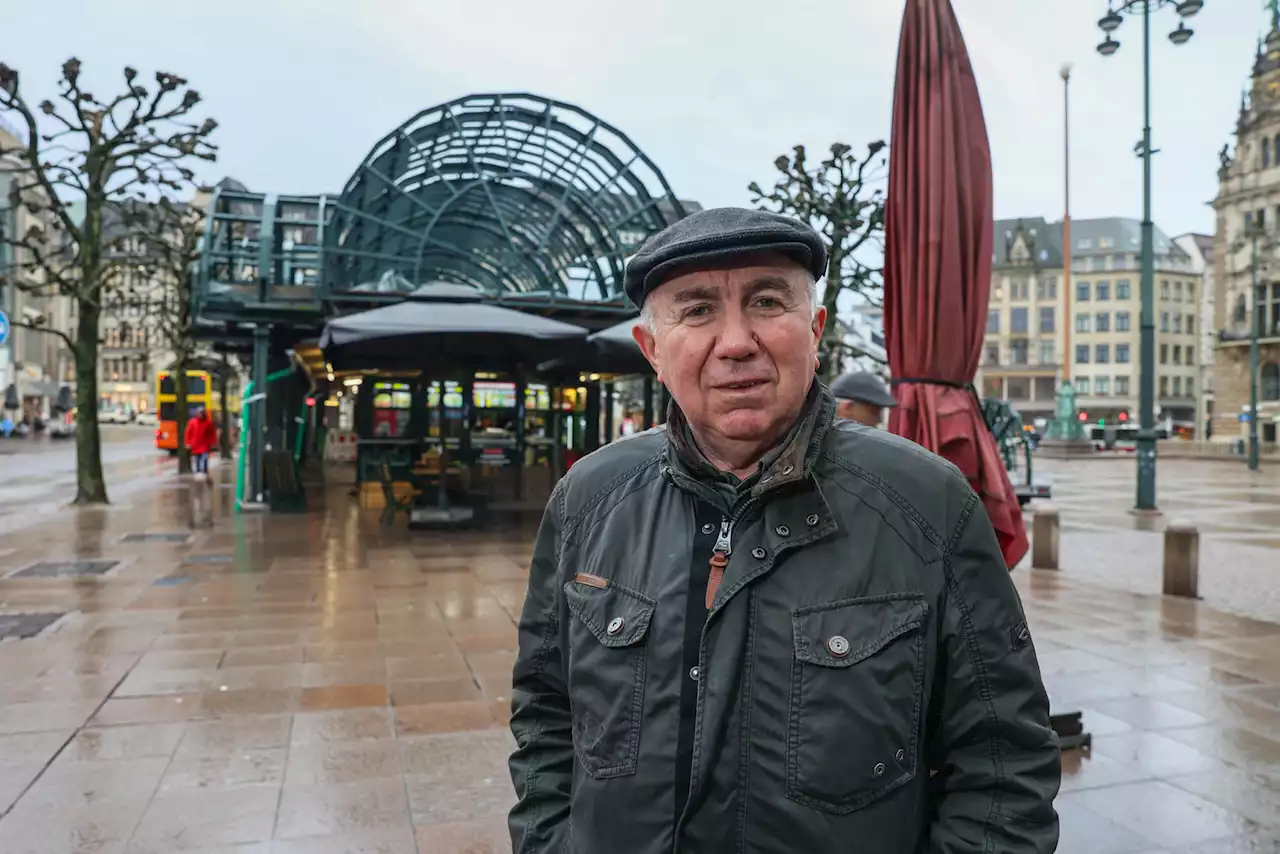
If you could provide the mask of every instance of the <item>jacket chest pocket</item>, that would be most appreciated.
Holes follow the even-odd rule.
[[[568,686],[572,713],[573,741],[578,760],[591,777],[599,779],[635,774],[639,748],[645,684],[647,647],[646,638],[655,605],[653,599],[611,584],[602,588],[571,580],[564,587],[569,612],[572,616],[568,630],[569,649]]]
[[[925,619],[928,609],[924,598],[912,593],[847,600],[793,611],[794,651],[789,705],[786,794],[793,800],[831,813],[846,814],[861,808],[911,780],[916,774],[925,663]]]

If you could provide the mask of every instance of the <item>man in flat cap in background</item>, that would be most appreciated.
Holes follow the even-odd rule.
[[[673,397],[666,426],[617,441],[578,461],[553,491],[537,537],[519,633],[511,725],[518,745],[510,763],[518,800],[508,819],[516,854],[848,854],[853,851],[881,854],[1043,854],[1056,848],[1060,757],[1035,653],[1019,600],[984,508],[957,468],[904,439],[835,419],[832,393],[814,378],[825,316],[815,293],[827,261],[823,238],[803,223],[759,210],[713,209],[693,214],[652,237],[626,267],[625,291],[642,312],[635,338]]]
[[[879,377],[869,372],[851,372],[840,375],[832,382],[830,390],[835,402],[835,416],[871,427],[878,427],[884,423],[885,409],[897,407],[898,403]]]

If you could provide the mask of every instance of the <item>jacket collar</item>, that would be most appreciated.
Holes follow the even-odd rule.
[[[754,496],[781,486],[806,479],[816,463],[823,439],[833,420],[835,407],[834,399],[826,386],[815,378],[799,416],[784,440],[763,457],[755,473],[742,482],[743,487],[749,486]],[[735,479],[731,475],[715,468],[697,446],[687,420],[673,397],[667,415],[668,460],[671,465],[696,481],[711,484]]]

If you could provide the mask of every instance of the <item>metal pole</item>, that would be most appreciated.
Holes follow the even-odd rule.
[[[1259,354],[1258,329],[1261,319],[1258,295],[1257,257],[1258,245],[1258,229],[1254,227],[1251,244],[1251,274],[1252,306],[1249,317],[1251,327],[1250,334],[1250,409],[1248,463],[1249,471],[1259,471],[1258,399]]]
[[[1069,91],[1070,65],[1064,65],[1061,72],[1064,84],[1064,206],[1063,229],[1063,263],[1064,315],[1062,319],[1063,339],[1062,373],[1059,386],[1072,382],[1071,366],[1074,362],[1071,350],[1071,336],[1073,320],[1071,309],[1072,302],[1071,281],[1072,247],[1071,238],[1069,197],[1070,179],[1069,162]],[[1062,439],[1068,438],[1068,425],[1063,425]]]
[[[1141,225],[1141,275],[1140,290],[1141,312],[1140,326],[1139,429],[1137,437],[1137,461],[1138,467],[1136,509],[1140,511],[1156,511],[1156,440],[1154,422],[1155,382],[1154,271],[1153,226],[1151,218],[1151,159],[1152,153],[1150,111],[1150,17],[1152,0],[1143,0],[1143,79],[1144,121],[1142,151],[1143,169],[1143,219]]]
[[[248,441],[249,465],[248,500],[252,502],[262,501],[262,467],[265,437],[265,426],[268,363],[270,339],[270,328],[263,325],[257,325],[254,330],[253,339],[253,378],[255,395],[260,399],[249,403],[249,432]]]

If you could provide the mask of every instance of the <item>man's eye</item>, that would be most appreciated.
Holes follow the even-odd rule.
[[[710,312],[710,306],[706,305],[699,305],[689,308],[685,313],[685,317],[697,317],[704,316]]]
[[[764,308],[775,308],[781,304],[777,299],[770,297],[761,297],[756,300],[758,306]]]

